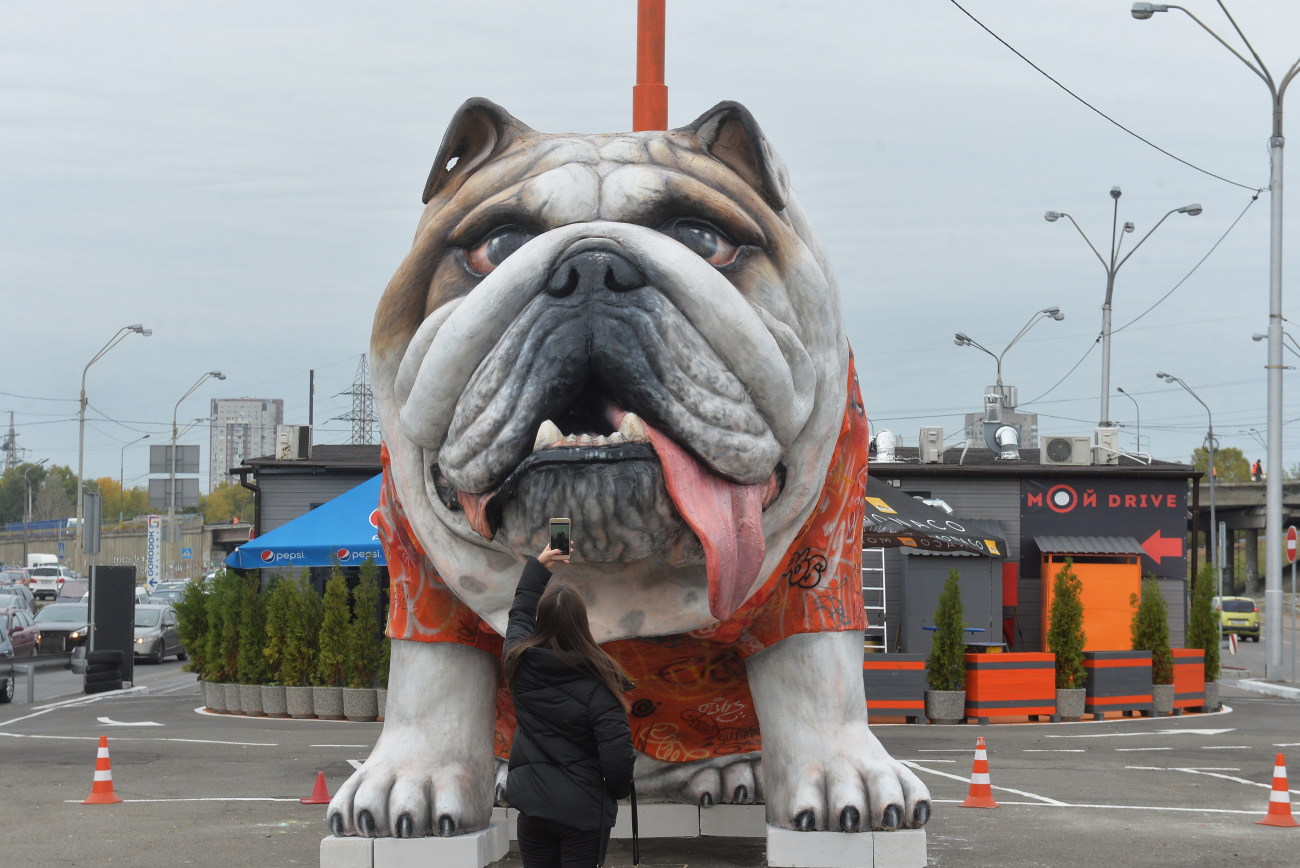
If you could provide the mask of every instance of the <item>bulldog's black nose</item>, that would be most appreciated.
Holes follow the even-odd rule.
[[[619,292],[640,288],[646,285],[646,277],[639,267],[621,254],[606,250],[590,250],[573,254],[559,263],[547,284],[547,292],[554,297],[561,298],[580,290],[587,294],[601,289]]]

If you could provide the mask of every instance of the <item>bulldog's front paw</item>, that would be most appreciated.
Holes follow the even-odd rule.
[[[685,763],[675,763],[656,760],[639,753],[636,758],[635,775],[638,798],[693,803],[707,808],[715,804],[755,804],[764,802],[763,771],[760,753],[755,752],[720,757]]]
[[[396,837],[448,836],[466,834],[486,828],[491,816],[494,777],[491,738],[496,678],[496,659],[478,650],[450,643],[428,643],[394,640],[385,727],[364,765],[337,791],[326,812],[330,829],[335,836]]]
[[[470,833],[486,827],[490,819],[490,801],[483,798],[482,787],[474,779],[484,777],[462,760],[453,760],[425,747],[411,749],[428,738],[427,733],[415,728],[386,727],[368,760],[338,791],[329,805],[328,814],[331,833],[336,836],[391,837],[408,838],[432,835],[447,836]]]
[[[920,828],[930,819],[930,798],[927,788],[906,766],[890,757],[863,721],[827,738],[809,738],[783,750],[779,759],[768,750],[765,761],[768,767],[768,823],[800,831],[822,830],[852,832],[874,830],[892,831],[901,828]]]

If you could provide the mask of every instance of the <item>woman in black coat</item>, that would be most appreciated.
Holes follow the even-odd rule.
[[[592,868],[601,862],[617,809],[615,800],[627,796],[631,789],[634,759],[623,691],[630,686],[620,667],[596,645],[589,628],[585,605],[573,587],[560,583],[548,584],[552,565],[569,562],[566,554],[550,547],[525,563],[510,612],[502,662],[515,707],[517,726],[510,755],[505,799],[519,812],[518,837],[524,868]]]

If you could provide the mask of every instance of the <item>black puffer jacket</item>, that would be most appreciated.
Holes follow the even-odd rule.
[[[626,797],[630,790],[634,760],[627,717],[619,702],[599,680],[564,663],[548,648],[529,648],[519,661],[512,693],[518,723],[510,755],[506,794],[509,804],[530,817],[555,821],[582,830],[596,830],[613,826],[617,809],[615,799]],[[533,633],[537,603],[551,574],[533,557],[524,566],[509,617],[505,648],[510,649]]]

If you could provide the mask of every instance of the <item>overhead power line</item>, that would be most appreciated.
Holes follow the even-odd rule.
[[[1066,86],[1031,60],[982,22],[955,0],[948,1],[990,35],[1039,73],[1076,100],[1107,121],[1150,147],[1194,170],[1229,184],[1258,193],[1265,188],[1239,183],[1198,166],[1182,158],[1159,146],[1108,115]]]

